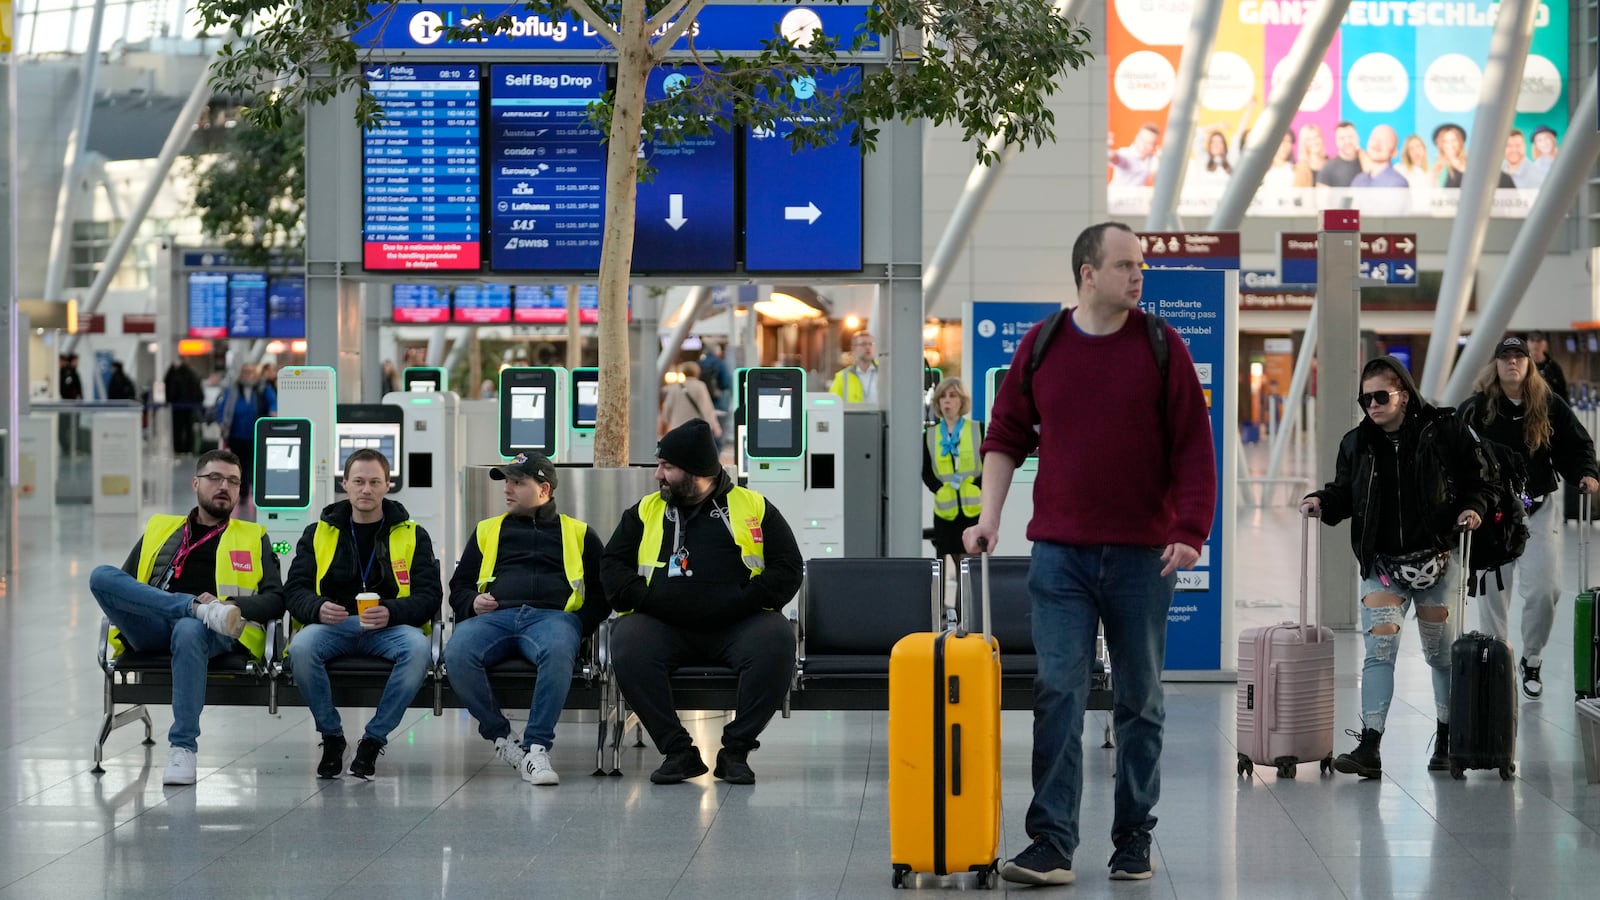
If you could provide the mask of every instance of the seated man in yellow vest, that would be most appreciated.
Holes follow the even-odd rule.
[[[200,455],[192,483],[197,503],[187,516],[153,515],[121,569],[103,565],[91,572],[90,591],[124,644],[138,651],[171,653],[173,723],[169,732],[170,750],[162,784],[183,785],[196,783],[199,718],[204,702],[209,660],[234,648],[241,637],[257,657],[264,653],[264,632],[256,627],[245,633],[244,621],[269,622],[283,615],[284,601],[278,562],[263,526],[231,518],[241,490],[240,460],[230,451],[213,450]]]
[[[852,338],[851,349],[853,364],[840,370],[835,375],[829,390],[849,403],[880,403],[881,399],[874,336],[869,332],[861,331]]]
[[[365,779],[373,776],[377,757],[426,678],[431,656],[429,639],[420,628],[430,623],[440,608],[442,593],[440,570],[428,536],[401,504],[384,498],[389,488],[389,460],[373,449],[352,452],[345,463],[343,481],[349,499],[325,506],[319,522],[307,528],[299,541],[286,584],[286,602],[293,617],[305,627],[294,635],[289,646],[290,667],[300,694],[309,708],[322,739],[323,754],[317,770],[320,778],[339,776],[347,744],[334,702],[326,664],[343,656],[375,656],[391,661],[394,668],[352,760],[349,773]],[[361,594],[376,594],[377,602],[361,612],[356,598]]]
[[[735,485],[721,466],[708,423],[695,418],[662,436],[657,446],[659,489],[625,511],[605,550],[601,572],[612,607],[625,614],[614,624],[610,640],[611,657],[622,693],[666,759],[650,776],[656,784],[673,784],[705,773],[707,768],[673,706],[668,676],[673,669],[687,664],[716,664],[736,669],[739,676],[735,718],[724,727],[714,775],[734,784],[753,784],[756,778],[746,759],[759,745],[757,738],[785,698],[794,671],[795,641],[791,624],[780,610],[796,595],[802,580],[802,558],[791,530],[777,509],[758,493]]]
[[[505,481],[506,514],[478,522],[475,539],[466,545],[450,583],[450,600],[456,623],[444,655],[452,688],[478,722],[481,736],[494,742],[496,754],[532,785],[556,785],[560,780],[549,759],[556,724],[567,697],[581,637],[594,631],[609,613],[599,576],[603,544],[588,524],[558,513],[553,494],[558,480],[555,465],[547,458],[534,452],[490,472],[493,479]],[[520,655],[539,668],[528,720],[520,742],[511,738],[511,726],[493,695],[486,668]]]

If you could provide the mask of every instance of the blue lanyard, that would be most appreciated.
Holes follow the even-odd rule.
[[[952,436],[945,421],[941,416],[939,423],[942,453],[954,459],[958,453],[960,437],[963,431],[966,419],[960,418]]]
[[[367,562],[359,571],[363,593],[368,590],[368,579],[376,559],[378,546],[381,536],[375,532],[373,546]],[[354,527],[354,523],[352,520],[350,532],[354,552],[359,561],[359,545]]]

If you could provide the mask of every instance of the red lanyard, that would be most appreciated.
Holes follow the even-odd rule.
[[[185,524],[180,544],[173,557],[171,569],[174,578],[181,578],[184,565],[188,557],[193,550],[221,534],[226,529],[228,522],[223,522],[196,540],[190,542],[190,523]]]

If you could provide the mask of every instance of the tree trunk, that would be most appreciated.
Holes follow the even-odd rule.
[[[599,308],[600,388],[595,437],[595,467],[623,467],[629,462],[629,412],[631,351],[628,330],[628,295],[635,228],[638,167],[637,157],[644,107],[645,85],[653,63],[643,1],[624,2],[617,42],[618,72],[607,157],[607,191],[604,234],[599,275]]]
[[[580,286],[576,284],[566,285],[567,326],[568,330],[567,353],[567,366],[569,370],[582,366],[582,358],[583,342],[581,330],[581,315],[579,305]]]

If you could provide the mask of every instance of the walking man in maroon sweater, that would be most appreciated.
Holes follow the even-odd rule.
[[[1207,404],[1182,337],[1165,325],[1168,371],[1162,376],[1140,301],[1143,258],[1138,240],[1127,225],[1107,222],[1087,228],[1076,240],[1071,258],[1080,301],[1060,324],[1024,394],[1019,383],[1041,329],[1036,325],[1022,340],[994,405],[982,451],[984,488],[980,521],[964,534],[968,552],[995,545],[1003,506],[1016,467],[1036,448],[1040,458],[1027,537],[1033,544],[1029,583],[1033,638],[1038,658],[1032,764],[1034,796],[1025,820],[1033,844],[1001,867],[1002,878],[1024,884],[1069,884],[1073,879],[1072,856],[1079,842],[1082,731],[1098,622],[1103,624],[1111,660],[1117,752],[1111,879],[1143,880],[1151,877],[1152,811],[1159,797],[1164,704],[1160,675],[1165,655],[1166,621],[1178,570],[1195,565],[1213,519],[1217,488]]]

